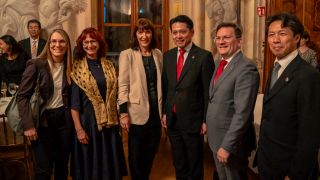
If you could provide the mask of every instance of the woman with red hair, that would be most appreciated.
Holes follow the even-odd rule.
[[[105,58],[106,52],[106,44],[96,29],[92,28],[86,28],[77,39],[77,44],[76,57],[73,66],[71,76],[72,80],[71,91],[71,112],[76,132],[74,152],[72,156],[72,175],[74,179],[81,180],[89,180],[93,179],[106,180],[121,180],[122,176],[127,174],[121,137],[119,131],[117,108],[117,80],[115,68],[111,62]]]

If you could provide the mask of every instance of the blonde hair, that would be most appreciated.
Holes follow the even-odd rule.
[[[38,56],[41,60],[45,60],[47,59],[51,61],[53,60],[52,55],[50,49],[50,41],[53,33],[55,33],[55,32],[60,34],[66,42],[67,48],[67,52],[64,57],[64,64],[66,68],[66,75],[68,84],[71,84],[71,76],[70,78],[73,61],[73,59],[71,49],[70,39],[67,33],[67,32],[62,29],[56,29],[54,30],[53,30],[49,36],[49,37],[43,50],[39,56]]]

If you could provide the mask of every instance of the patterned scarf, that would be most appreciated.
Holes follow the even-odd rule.
[[[100,94],[97,83],[95,79],[89,70],[88,65],[86,58],[74,62],[71,75],[72,80],[83,90],[93,106],[96,119],[99,131],[101,131],[103,127],[109,127],[113,125],[118,125],[117,103],[116,99],[117,93],[117,79],[115,70],[113,64],[109,61],[104,58],[101,58],[101,63],[104,74],[106,79],[107,89],[106,97],[106,101],[104,102]]]

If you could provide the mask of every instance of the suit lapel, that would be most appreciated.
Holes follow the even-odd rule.
[[[217,71],[219,65],[221,61],[221,56],[220,58],[219,56],[217,61],[215,61],[215,69],[213,74],[211,78],[209,92],[209,93],[210,98],[213,94],[213,90],[214,86],[213,82]]]
[[[210,95],[213,95],[216,90],[217,90],[224,80],[224,79],[228,77],[233,70],[238,61],[242,58],[243,55],[240,51],[238,54],[233,57],[227,66],[223,71],[219,78],[215,83],[213,87],[212,94]],[[216,72],[215,70],[214,77],[216,73]],[[216,66],[217,67],[220,65]],[[220,64],[220,61],[219,62]]]
[[[267,88],[265,97],[263,101],[265,103],[269,100],[275,95],[291,81],[294,77],[294,72],[297,68],[301,61],[298,56],[290,63],[289,64],[271,89],[269,91],[270,80],[270,76],[269,78],[266,89]]]
[[[26,47],[28,48],[26,48],[28,55],[29,53],[30,58],[32,58],[31,51],[31,47],[30,43],[31,45],[31,40],[29,37],[28,40],[25,42],[27,42]]]
[[[168,53],[167,61],[168,63],[166,66],[167,71],[169,76],[167,77],[169,81],[173,83],[175,86],[177,82],[176,77],[177,58],[177,48],[175,48],[171,50]]]
[[[37,50],[37,54],[40,54],[41,52],[41,50],[44,45],[45,41],[43,41],[43,40],[39,38],[39,40]]]

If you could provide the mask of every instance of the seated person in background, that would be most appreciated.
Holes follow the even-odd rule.
[[[318,64],[317,59],[316,52],[308,46],[310,42],[310,37],[308,32],[304,31],[302,35],[301,34],[301,38],[299,46],[299,55],[306,61],[311,65],[316,68]]]
[[[28,21],[27,27],[30,37],[19,41],[19,45],[20,43],[22,47],[28,54],[32,59],[36,58],[37,55],[39,55],[45,46],[46,42],[47,41],[41,38],[40,37],[41,29],[41,25],[39,21],[35,19],[33,19]]]
[[[9,35],[5,35],[1,37],[0,38],[0,51],[2,52],[0,58],[0,81],[8,84],[10,83],[14,83],[18,85],[20,84],[21,78],[26,66],[26,62],[30,59],[29,55],[25,52],[13,37]]]

